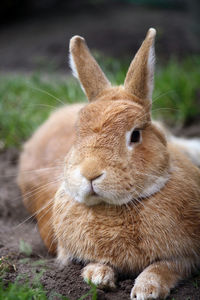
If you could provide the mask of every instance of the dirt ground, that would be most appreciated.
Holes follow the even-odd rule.
[[[17,268],[6,275],[5,280],[12,281],[20,274],[24,274],[25,277],[33,278],[42,269],[46,269],[40,280],[43,285],[49,294],[56,292],[69,297],[72,300],[78,299],[81,295],[85,294],[89,289],[88,285],[84,283],[80,275],[82,264],[73,263],[61,269],[57,266],[54,258],[50,256],[45,248],[37,230],[37,226],[34,220],[30,220],[25,208],[23,207],[20,192],[16,184],[17,163],[19,152],[15,149],[11,149],[4,152],[0,153],[0,257],[10,255],[10,260]],[[200,300],[200,275],[195,275],[194,277],[182,283],[176,288],[172,292],[168,299],[183,300]],[[127,277],[119,275],[117,289],[113,291],[106,291],[98,290],[98,300],[121,300],[129,299],[130,292],[134,282],[134,278],[130,276]],[[20,240],[30,244],[32,248],[32,253],[28,260],[25,254],[21,253],[19,248]],[[200,127],[197,123],[183,132],[191,137],[194,134],[200,136]],[[42,259],[44,265],[40,266],[33,266]],[[92,297],[88,296],[88,300]]]

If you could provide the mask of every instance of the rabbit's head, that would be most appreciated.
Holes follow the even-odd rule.
[[[66,158],[64,177],[64,185],[66,192],[76,201],[90,205],[94,205],[103,202],[116,205],[120,205],[149,196],[158,191],[165,185],[169,175],[169,156],[164,135],[151,123],[151,107],[153,86],[154,64],[154,47],[155,29],[149,29],[146,37],[130,66],[123,86],[113,88],[92,56],[83,38],[78,36],[73,37],[70,42],[70,60],[73,73],[79,80],[89,100],[89,104],[80,111],[76,126],[76,141]]]

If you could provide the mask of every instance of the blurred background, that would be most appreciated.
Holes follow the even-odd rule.
[[[157,31],[156,51],[159,58],[168,58],[173,55],[182,58],[193,53],[199,53],[200,49],[200,24],[199,20],[200,16],[200,0],[120,0],[75,0],[71,1],[61,0],[2,0],[1,5],[0,20],[1,24],[0,41],[1,46],[0,53],[0,67],[1,71],[20,71],[24,70],[29,71],[38,70],[38,68],[53,67],[58,71],[66,70],[67,64],[67,55],[69,39],[76,34],[84,36],[87,40],[89,45],[92,49],[96,49],[105,55],[118,58],[132,58],[142,41],[149,27],[155,27]]]
[[[83,35],[94,55],[112,82],[117,84],[122,83],[129,64],[144,38],[149,27],[153,27],[157,29],[156,48],[157,60],[156,83],[154,95],[154,115],[164,120],[177,132],[198,122],[200,111],[200,76],[199,72],[200,64],[200,0],[75,0],[71,1],[61,0],[2,0],[0,6],[0,138],[2,147],[19,146],[47,116],[50,110],[63,103],[84,100],[85,98],[76,82],[69,77],[68,56],[68,46],[69,40],[74,34]],[[199,125],[195,128],[189,135],[199,134]]]

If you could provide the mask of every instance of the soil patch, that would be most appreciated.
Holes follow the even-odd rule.
[[[9,255],[11,263],[15,265],[16,269],[6,274],[5,280],[14,281],[19,274],[24,274],[25,278],[32,278],[43,269],[44,273],[40,280],[46,290],[50,293],[56,292],[66,296],[73,300],[77,299],[89,291],[89,286],[84,282],[80,276],[82,265],[77,263],[73,263],[61,269],[56,265],[55,258],[49,255],[45,248],[37,230],[37,226],[34,220],[29,219],[29,216],[23,206],[19,190],[16,184],[18,151],[14,149],[10,149],[0,154],[0,257]],[[168,299],[183,300],[200,300],[200,274],[182,283],[173,291]],[[121,275],[119,276],[117,289],[113,291],[104,291],[98,290],[98,299],[103,300],[121,300],[129,299],[130,292],[134,282],[134,278],[130,276],[126,277]],[[20,253],[19,249],[20,239],[30,244],[32,248],[32,252],[31,256],[27,258],[26,254]],[[92,297],[88,296],[88,300]]]

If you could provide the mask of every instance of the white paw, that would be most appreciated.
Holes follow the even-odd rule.
[[[91,282],[100,288],[115,288],[115,276],[114,272],[112,268],[106,265],[101,264],[97,263],[92,263],[94,264],[90,264],[85,267],[82,272],[82,276],[87,283],[90,282]]]
[[[152,278],[155,276],[147,276],[147,278],[146,279],[144,275],[143,278],[140,278],[136,279],[134,287],[132,289],[131,294],[130,296],[131,300],[141,300],[160,299],[165,299],[169,293],[169,289],[164,285],[166,284],[161,284],[156,278]]]
[[[131,299],[134,300],[142,300],[153,299],[157,299],[159,296],[159,292],[157,287],[149,284],[144,284],[144,286],[134,286],[131,292]]]
[[[71,257],[63,247],[59,244],[58,243],[57,252],[57,258],[56,260],[59,267],[60,268],[62,269],[64,266],[68,265],[68,263],[72,260]]]

